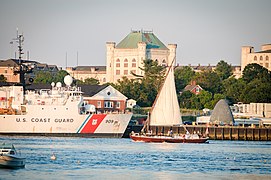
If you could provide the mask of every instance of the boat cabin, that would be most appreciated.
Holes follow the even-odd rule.
[[[0,155],[7,154],[12,155],[16,155],[16,151],[13,145],[11,144],[5,144],[5,143],[1,145],[0,148]]]

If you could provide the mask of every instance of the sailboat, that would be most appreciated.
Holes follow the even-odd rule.
[[[149,130],[149,126],[182,126],[182,120],[178,101],[176,91],[174,76],[174,68],[173,66],[175,59],[174,59],[169,67],[163,84],[153,104],[144,127],[142,133],[131,133],[130,138],[135,141],[151,142],[155,142],[182,143],[204,143],[208,141],[208,137],[201,137],[197,134],[191,134],[186,130],[185,125],[186,134],[173,134],[171,130],[168,136],[162,135],[154,135],[151,133],[143,133],[145,129]]]

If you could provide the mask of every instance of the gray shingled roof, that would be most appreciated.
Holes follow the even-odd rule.
[[[103,84],[105,85],[79,85],[77,86],[81,87],[81,91],[84,92],[83,96],[87,97],[91,97],[107,87],[108,86],[110,85],[106,84]]]
[[[232,113],[228,104],[225,99],[222,99],[218,101],[218,102],[215,106],[210,118],[210,122],[214,123],[215,124],[232,124],[234,123],[234,119]]]

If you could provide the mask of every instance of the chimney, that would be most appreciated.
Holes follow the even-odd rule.
[[[195,80],[191,80],[190,84],[192,85],[196,85],[196,81]]]

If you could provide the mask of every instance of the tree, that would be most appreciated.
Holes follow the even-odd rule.
[[[42,84],[49,84],[53,82],[53,78],[51,73],[47,71],[36,71],[35,74],[34,82],[33,83],[37,84],[41,83]]]
[[[231,77],[229,78],[224,80],[222,84],[222,91],[223,93],[229,101],[230,104],[235,104],[233,103],[241,102],[242,100],[242,93],[246,85],[242,78],[237,79],[233,77]]]
[[[98,80],[94,78],[87,78],[83,81],[79,80],[76,80],[77,84],[83,84],[94,85],[98,85],[99,84],[99,80]]]
[[[206,108],[210,108],[212,107],[210,103],[212,100],[212,93],[211,93],[207,91],[204,90],[200,92],[201,93],[197,95],[199,99],[202,106],[202,107]]]
[[[59,70],[61,71],[58,71],[56,75],[53,76],[50,72],[46,71],[38,71],[34,72],[35,74],[34,82],[32,82],[36,84],[38,83],[47,84],[51,84],[53,82],[62,82],[60,83],[64,84],[64,77],[69,74],[68,72],[64,70]]]
[[[118,80],[118,82],[113,86],[117,89],[124,94],[127,98],[132,99],[138,100],[140,95],[138,92],[140,91],[140,85],[138,81],[139,80],[131,79],[126,78],[128,77],[123,77],[122,80]]]
[[[217,93],[221,93],[222,82],[220,78],[217,73],[210,70],[204,70],[204,71],[200,73],[196,73],[195,79],[198,84],[204,89],[207,91],[211,92],[213,94]]]
[[[138,78],[136,79],[129,80],[127,77],[123,77],[121,81],[120,79],[115,86],[113,86],[129,98],[135,99],[140,106],[151,106],[153,103],[156,97],[158,91],[162,83],[163,83],[165,71],[166,70],[163,66],[157,65],[159,64],[155,61],[149,59],[142,61],[145,63],[144,64],[143,68],[139,68],[144,72],[144,75],[138,75],[134,74],[134,76]]]
[[[269,70],[260,65],[255,63],[251,63],[253,64],[248,64],[243,71],[243,73],[242,77],[245,82],[248,83],[257,78],[259,79],[263,79],[268,82],[269,81],[271,81],[271,73],[268,71]]]
[[[191,108],[194,109],[198,110],[203,109],[203,106],[200,100],[200,97],[197,95],[193,94],[191,98],[190,97],[191,104]]]
[[[179,97],[179,102],[180,108],[184,108],[188,109],[192,107],[191,98],[194,94],[189,91],[184,91]]]
[[[226,97],[226,96],[222,94],[217,93],[216,95],[215,93],[212,101],[212,108],[210,109],[213,109],[219,100],[227,98]]]
[[[64,77],[67,75],[69,75],[69,73],[68,72],[64,70],[61,70],[57,72],[57,73],[53,78],[53,82],[61,82],[63,85],[64,81]]]
[[[7,78],[2,74],[0,76],[0,82],[6,82]]]
[[[192,68],[188,66],[186,66],[179,68],[175,69],[174,73],[175,79],[176,91],[179,92],[183,89],[184,89],[187,84],[192,80],[195,75],[195,73]]]
[[[229,78],[233,73],[232,74],[232,69],[231,65],[227,64],[225,61],[221,60],[216,66],[216,67],[215,71],[222,81],[223,80]]]
[[[242,102],[247,103],[252,103],[250,102],[257,103],[270,103],[271,101],[271,83],[269,82],[270,83],[262,82],[265,80],[261,79],[255,79],[253,80],[247,84],[242,93],[241,97]]]

